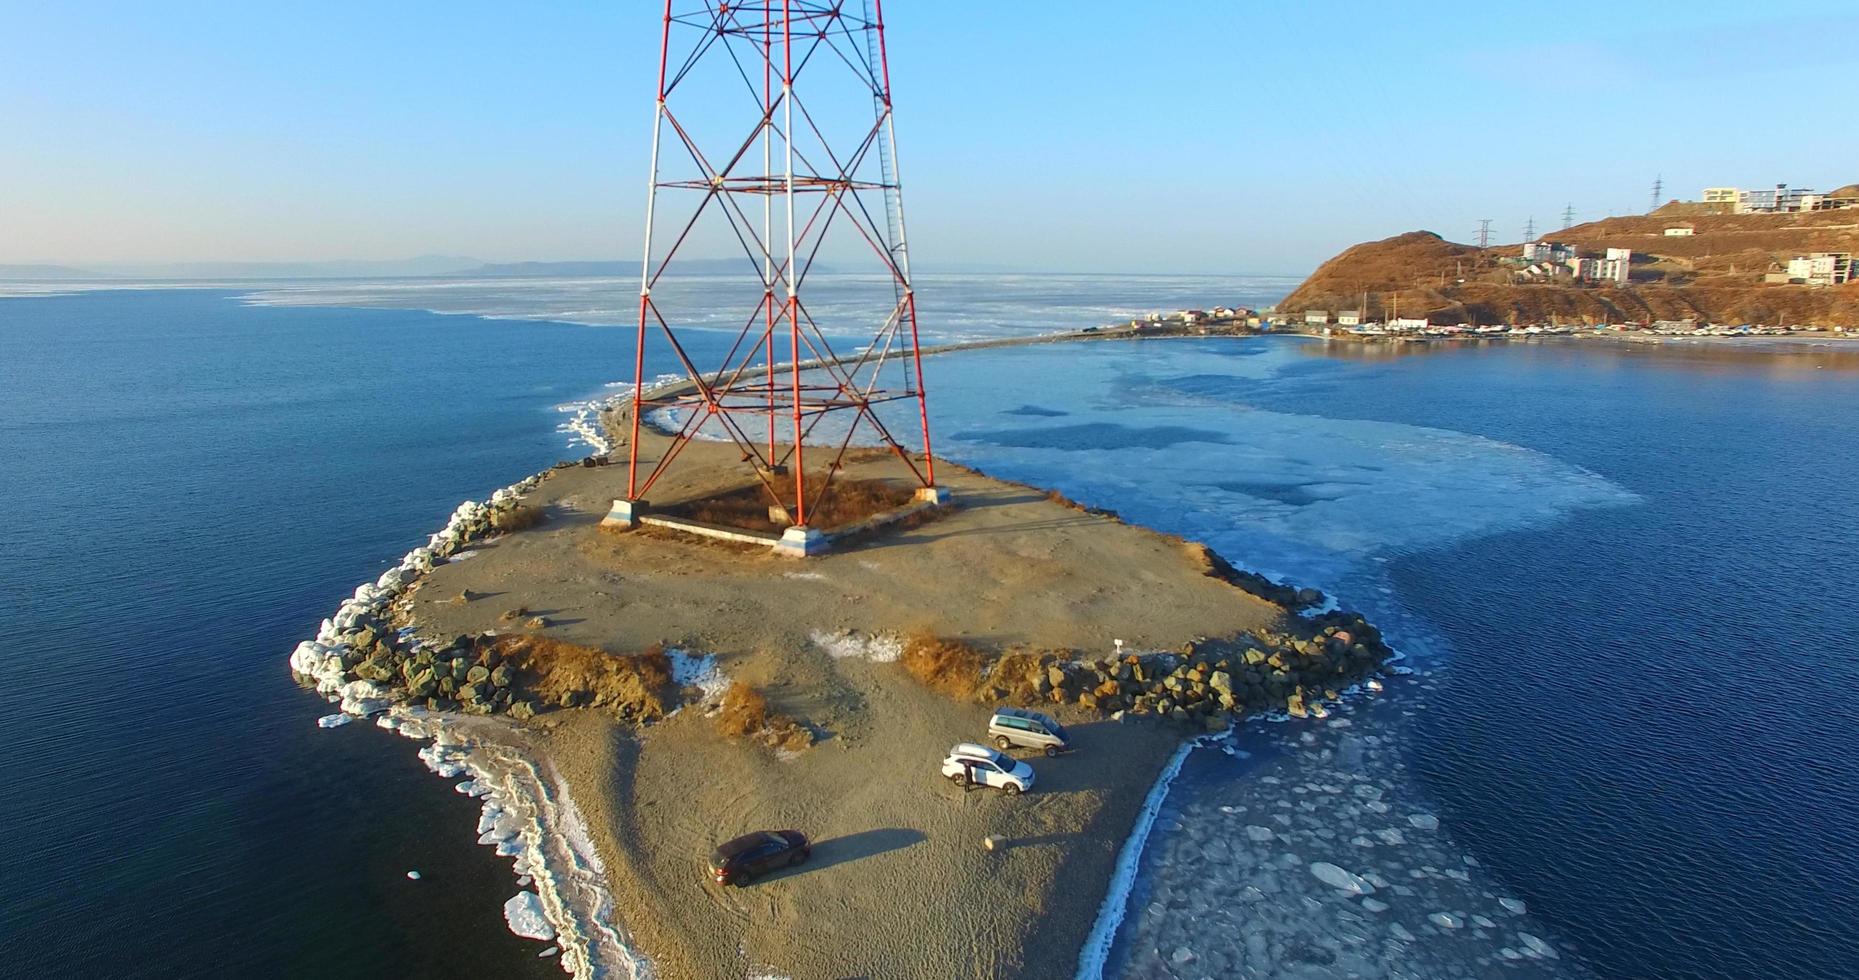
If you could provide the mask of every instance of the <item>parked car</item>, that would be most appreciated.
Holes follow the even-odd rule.
[[[1042,713],[1012,708],[1000,708],[990,719],[988,733],[998,747],[1003,750],[1017,746],[1042,750],[1050,758],[1070,749],[1069,734],[1057,721]]]
[[[958,784],[965,786],[993,786],[1001,789],[1010,795],[1017,795],[1031,789],[1034,783],[1034,770],[1027,763],[1016,760],[986,746],[974,743],[964,743],[954,746],[942,764],[942,774]]]
[[[797,830],[755,832],[731,840],[717,847],[711,856],[708,866],[711,874],[719,884],[743,885],[770,871],[803,863],[810,857],[811,846],[807,837]]]

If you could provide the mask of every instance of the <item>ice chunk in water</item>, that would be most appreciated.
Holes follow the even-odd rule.
[[[1325,862],[1314,862],[1309,867],[1311,874],[1326,884],[1353,895],[1363,895],[1372,894],[1375,889],[1365,879],[1331,863]]]
[[[1461,920],[1448,912],[1434,912],[1428,916],[1428,920],[1439,927],[1450,930],[1460,928]]]
[[[1545,941],[1531,934],[1519,932],[1517,936],[1526,948],[1528,954],[1536,957],[1559,958],[1558,953]]]
[[[541,902],[536,893],[526,890],[518,893],[503,904],[503,910],[506,921],[511,931],[519,936],[541,940],[552,940],[555,936],[555,930],[548,922],[544,914]]]
[[[1412,815],[1408,818],[1411,825],[1417,829],[1430,831],[1438,829],[1440,823],[1438,818],[1434,815],[1421,813]]]
[[[349,724],[354,719],[351,715],[339,713],[318,717],[317,722],[318,727],[326,729],[334,728]]]

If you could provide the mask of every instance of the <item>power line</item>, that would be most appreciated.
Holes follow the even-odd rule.
[[[1532,215],[1526,223],[1524,242],[1533,242],[1536,240],[1534,219]]]
[[[1490,233],[1491,219],[1481,219],[1479,233],[1479,248],[1483,249],[1488,246]]]
[[[1563,211],[1563,229],[1566,230],[1574,224],[1575,212],[1571,202]]]
[[[1662,200],[1662,194],[1663,186],[1662,175],[1657,175],[1652,186],[1652,201],[1651,210],[1656,210],[1660,207]]]

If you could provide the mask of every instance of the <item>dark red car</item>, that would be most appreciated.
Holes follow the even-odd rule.
[[[755,878],[777,869],[802,864],[810,857],[811,847],[808,838],[797,830],[755,832],[736,838],[717,847],[710,859],[708,867],[715,880],[720,884],[745,885]]]

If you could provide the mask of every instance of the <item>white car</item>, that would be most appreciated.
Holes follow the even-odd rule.
[[[1034,772],[1031,766],[986,746],[974,743],[962,743],[953,747],[948,756],[943,760],[941,773],[959,785],[996,786],[1012,796],[1032,789],[1034,782]]]

